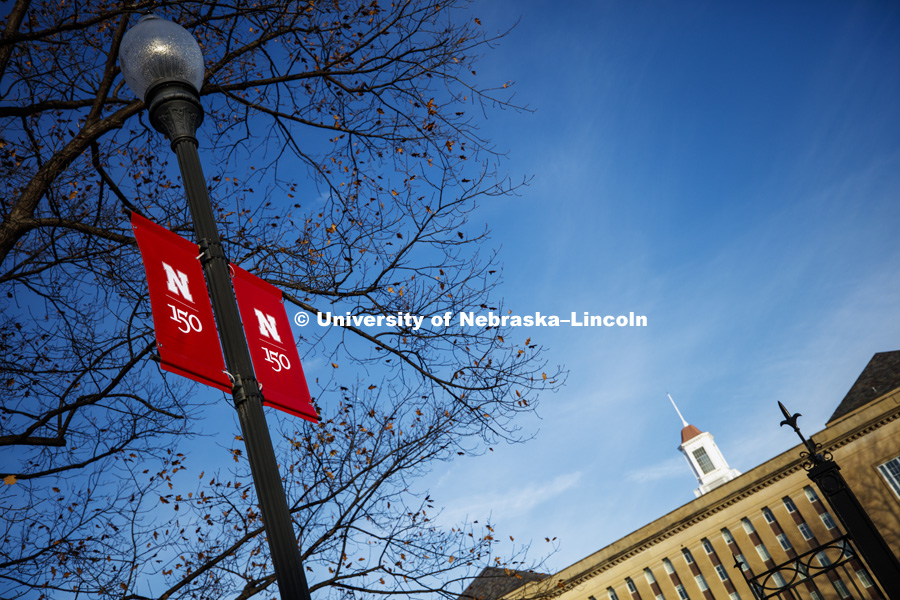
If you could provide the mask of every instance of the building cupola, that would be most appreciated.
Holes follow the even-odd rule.
[[[699,486],[694,492],[696,498],[740,475],[739,471],[730,467],[716,444],[712,435],[699,429],[685,420],[671,395],[667,394],[683,425],[681,432],[681,444],[677,447],[685,457],[694,475],[698,479]]]

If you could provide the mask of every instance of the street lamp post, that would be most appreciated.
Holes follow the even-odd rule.
[[[177,24],[152,15],[145,15],[123,37],[120,50],[120,65],[128,87],[148,105],[152,127],[166,135],[177,158],[197,239],[201,249],[202,262],[227,368],[233,380],[232,393],[240,424],[281,597],[285,600],[308,600],[310,596],[294,531],[263,410],[261,393],[255,375],[230,279],[228,265],[218,233],[197,149],[196,130],[204,118],[198,92],[204,76],[203,58],[199,45],[189,32]]]

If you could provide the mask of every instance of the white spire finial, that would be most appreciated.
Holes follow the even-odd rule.
[[[684,427],[688,427],[688,424],[680,412],[674,400],[668,392],[667,395],[672,404],[679,416],[682,422]]]

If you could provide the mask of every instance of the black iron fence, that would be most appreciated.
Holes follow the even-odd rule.
[[[879,583],[871,574],[858,555],[849,536],[845,535],[812,549],[766,571],[756,574],[746,566],[743,572],[744,577],[757,600],[766,600],[770,598],[779,598],[783,600],[887,600],[887,596]]]

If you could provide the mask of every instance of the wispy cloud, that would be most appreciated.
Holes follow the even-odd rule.
[[[625,477],[627,481],[638,483],[646,483],[663,479],[678,477],[683,477],[688,468],[683,457],[676,456],[653,465],[633,470],[627,473]]]
[[[551,481],[544,483],[529,483],[524,487],[502,491],[490,491],[480,496],[470,497],[459,505],[446,508],[441,515],[440,519],[446,522],[455,523],[468,518],[481,518],[495,512],[508,519],[526,514],[539,505],[562,494],[579,483],[582,475],[580,471],[570,473],[560,474]]]

